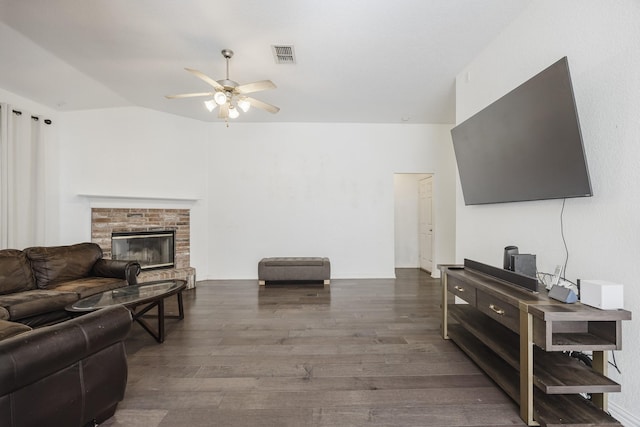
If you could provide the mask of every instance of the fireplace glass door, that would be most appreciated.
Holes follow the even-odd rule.
[[[165,268],[174,268],[175,259],[174,247],[175,235],[175,230],[163,230],[161,231],[119,232],[112,232],[112,258],[118,260],[125,260],[138,261],[143,270],[147,270]]]

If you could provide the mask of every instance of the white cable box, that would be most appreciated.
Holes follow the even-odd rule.
[[[624,285],[600,280],[580,280],[580,301],[584,304],[601,309],[620,309],[624,308],[623,293],[623,286]]]

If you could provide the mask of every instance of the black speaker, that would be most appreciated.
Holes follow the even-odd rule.
[[[509,270],[513,271],[512,259],[512,255],[518,254],[519,252],[518,247],[516,246],[505,246],[504,251],[503,268]]]
[[[536,264],[536,255],[528,254],[515,254],[511,256],[512,260],[513,271],[517,273],[531,277],[536,278],[537,269]]]

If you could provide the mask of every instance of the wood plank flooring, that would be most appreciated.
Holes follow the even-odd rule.
[[[184,292],[185,316],[183,321],[167,320],[167,340],[160,345],[135,323],[127,344],[129,378],[126,395],[115,416],[101,425],[112,427],[243,426],[481,426],[486,427],[523,426],[516,405],[452,343],[440,338],[440,283],[419,270],[397,269],[397,279],[333,280],[330,286],[290,285],[258,287],[257,281],[198,281],[197,289]],[[167,304],[167,313],[178,311],[173,297]]]

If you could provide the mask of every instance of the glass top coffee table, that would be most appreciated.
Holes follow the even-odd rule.
[[[123,305],[131,311],[133,319],[139,324],[161,344],[165,338],[165,318],[171,318],[184,319],[182,292],[186,287],[186,280],[163,280],[122,287],[89,296],[65,307],[67,311],[73,313],[91,312],[106,307],[116,305]],[[166,316],[164,310],[164,300],[171,295],[177,295],[179,314],[175,316]],[[157,306],[157,314],[158,324],[156,331],[142,318],[146,313]]]

